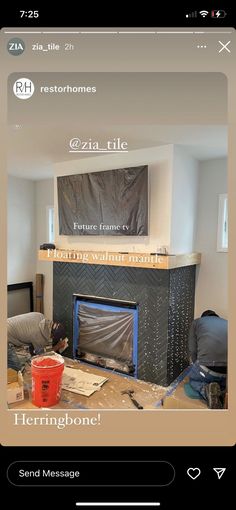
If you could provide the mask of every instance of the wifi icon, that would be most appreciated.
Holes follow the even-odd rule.
[[[208,11],[204,10],[203,10],[199,12],[200,15],[205,18],[209,13]]]

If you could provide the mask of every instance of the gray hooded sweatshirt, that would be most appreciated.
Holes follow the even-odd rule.
[[[43,348],[50,345],[51,341],[50,337],[51,333],[52,321],[45,318],[43,314],[36,312],[32,312],[24,314],[15,316],[7,319],[7,325],[8,343],[12,344],[17,347],[23,347],[21,346],[32,344],[35,349]]]

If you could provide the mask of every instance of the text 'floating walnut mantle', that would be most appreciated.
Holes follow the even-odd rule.
[[[39,250],[38,258],[42,261],[62,262],[71,263],[106,265],[128,267],[135,267],[155,269],[171,269],[188,266],[200,264],[201,260],[201,253],[194,253],[175,255],[164,255],[145,253],[136,253],[97,251],[86,251],[57,249],[53,249],[51,250]]]

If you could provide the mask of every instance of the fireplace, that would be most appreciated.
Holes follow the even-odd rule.
[[[73,354],[74,358],[106,368],[137,377],[137,357],[138,335],[138,306],[136,302],[128,301],[123,301],[116,299],[109,299],[104,297],[76,294],[73,295]]]
[[[84,345],[80,343],[73,319],[76,313],[74,309],[76,301],[82,301],[83,306],[94,304],[99,309],[98,304],[114,307],[117,312],[120,305],[128,302],[127,310],[137,311],[137,350],[135,340],[133,341],[132,362],[134,366],[133,376],[143,380],[167,387],[188,365],[188,332],[193,319],[195,286],[195,264],[164,269],[155,269],[143,267],[134,267],[116,266],[111,264],[73,263],[65,261],[53,263],[53,315],[55,320],[59,320],[65,324],[70,347],[66,352],[67,356],[80,358],[81,353],[85,352]],[[101,350],[97,355],[97,361],[100,355],[102,363],[106,354],[106,361],[109,366],[109,358],[106,351]],[[81,300],[81,295],[98,297],[97,302],[93,297],[92,301]],[[86,352],[87,360],[93,362],[93,352],[88,352],[88,347]],[[127,371],[128,362],[125,366],[122,359],[122,367],[117,366],[117,370]]]

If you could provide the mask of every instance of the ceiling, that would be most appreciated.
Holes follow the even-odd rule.
[[[82,140],[98,140],[101,145],[108,140],[118,137],[128,142],[129,150],[145,148],[168,144],[175,144],[183,147],[187,152],[200,161],[227,156],[227,126],[219,125],[135,125],[107,126],[95,125],[81,128],[76,125],[53,125],[21,126],[14,125],[9,127],[9,144],[8,173],[17,177],[35,180],[39,180],[53,177],[53,164],[61,161],[98,156],[89,154],[69,154],[69,140],[77,136]]]

